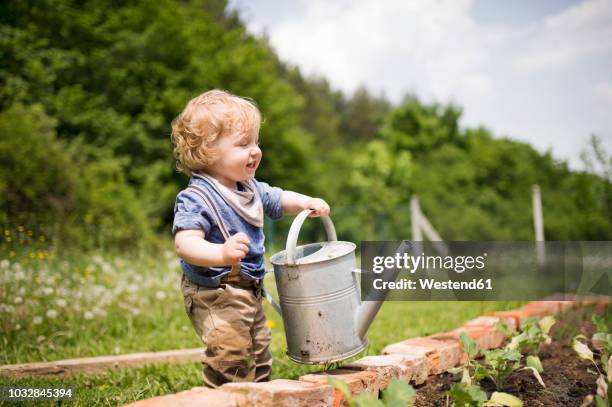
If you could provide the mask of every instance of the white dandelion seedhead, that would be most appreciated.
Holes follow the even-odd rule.
[[[15,304],[19,304],[23,303],[23,298],[18,296],[19,297],[15,297],[14,302]]]
[[[0,269],[8,269],[10,266],[10,261],[6,259],[4,259],[0,261]]]
[[[94,318],[94,314],[90,311],[86,311],[84,314],[84,318],[87,320],[90,320]]]
[[[155,295],[156,299],[159,300],[164,300],[167,296],[165,292],[163,291],[157,291]]]
[[[53,319],[57,317],[58,316],[58,312],[57,311],[53,309],[49,309],[46,314],[47,317],[51,319]]]
[[[40,316],[37,316],[33,318],[32,322],[34,325],[38,325],[42,324],[43,320],[44,319]]]

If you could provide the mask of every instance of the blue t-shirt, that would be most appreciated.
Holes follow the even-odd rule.
[[[247,235],[251,243],[247,255],[241,261],[241,273],[245,279],[262,279],[265,273],[264,251],[265,253],[263,228],[254,226],[246,221],[232,208],[225,201],[215,188],[205,180],[199,177],[192,176],[188,185],[195,185],[207,191],[209,196],[217,206],[230,235],[242,232]],[[172,231],[174,236],[178,230],[195,229],[200,229],[204,231],[205,239],[212,243],[223,244],[225,240],[208,206],[193,190],[184,189],[177,196],[174,211],[174,219]],[[188,278],[198,284],[208,287],[217,287],[222,277],[231,271],[231,267],[204,267],[193,265],[181,259],[181,266],[183,271]],[[264,213],[272,219],[279,219],[282,215],[282,189],[271,186],[264,182],[253,181],[262,201]]]

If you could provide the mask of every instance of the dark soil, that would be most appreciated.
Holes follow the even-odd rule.
[[[579,407],[585,396],[596,393],[596,383],[597,375],[590,372],[596,370],[591,362],[580,360],[571,346],[571,342],[574,336],[581,333],[590,338],[596,330],[591,320],[591,315],[596,311],[591,307],[571,311],[557,317],[558,321],[551,330],[552,343],[548,345],[543,345],[539,353],[543,365],[544,371],[541,376],[547,388],[541,386],[529,370],[516,371],[509,376],[500,390],[496,389],[493,381],[488,378],[480,382],[481,388],[486,391],[489,397],[494,391],[500,391],[512,394],[523,401],[525,407],[537,406],[574,407]],[[452,375],[447,372],[436,377],[430,377],[428,381],[422,385],[416,387],[417,395],[415,406],[447,406],[446,392],[455,382]],[[599,360],[598,356],[595,352],[595,360]],[[600,311],[600,316],[605,313]],[[449,407],[453,402],[449,401]],[[593,349],[590,342],[589,347]]]

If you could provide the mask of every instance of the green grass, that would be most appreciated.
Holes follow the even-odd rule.
[[[0,364],[7,364],[55,360],[69,358],[188,348],[201,346],[184,311],[182,296],[179,288],[180,272],[169,242],[168,250],[154,256],[134,255],[130,257],[50,251],[46,254],[24,250],[0,255]],[[0,380],[0,385],[39,387],[73,387],[77,400],[65,403],[77,405],[115,405],[201,386],[201,372],[198,362],[178,365],[162,365],[120,370],[89,376],[80,375],[65,379],[33,378],[14,380]],[[408,338],[453,329],[468,319],[493,310],[515,308],[519,303],[501,302],[397,302],[386,302],[369,330],[369,347],[357,357],[378,353],[388,344]],[[273,378],[295,378],[310,372],[320,371],[324,367],[300,365],[288,360],[282,321],[266,302],[265,307],[273,331],[272,351],[274,362]],[[267,286],[274,292],[274,281],[271,275],[267,277]]]

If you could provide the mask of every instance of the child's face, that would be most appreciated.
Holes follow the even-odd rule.
[[[217,146],[219,155],[217,160],[212,165],[207,168],[207,172],[218,180],[223,184],[231,188],[235,188],[237,182],[252,179],[261,160],[262,152],[258,144],[259,140],[258,131],[255,129],[247,133],[235,132],[224,135],[220,138]]]

